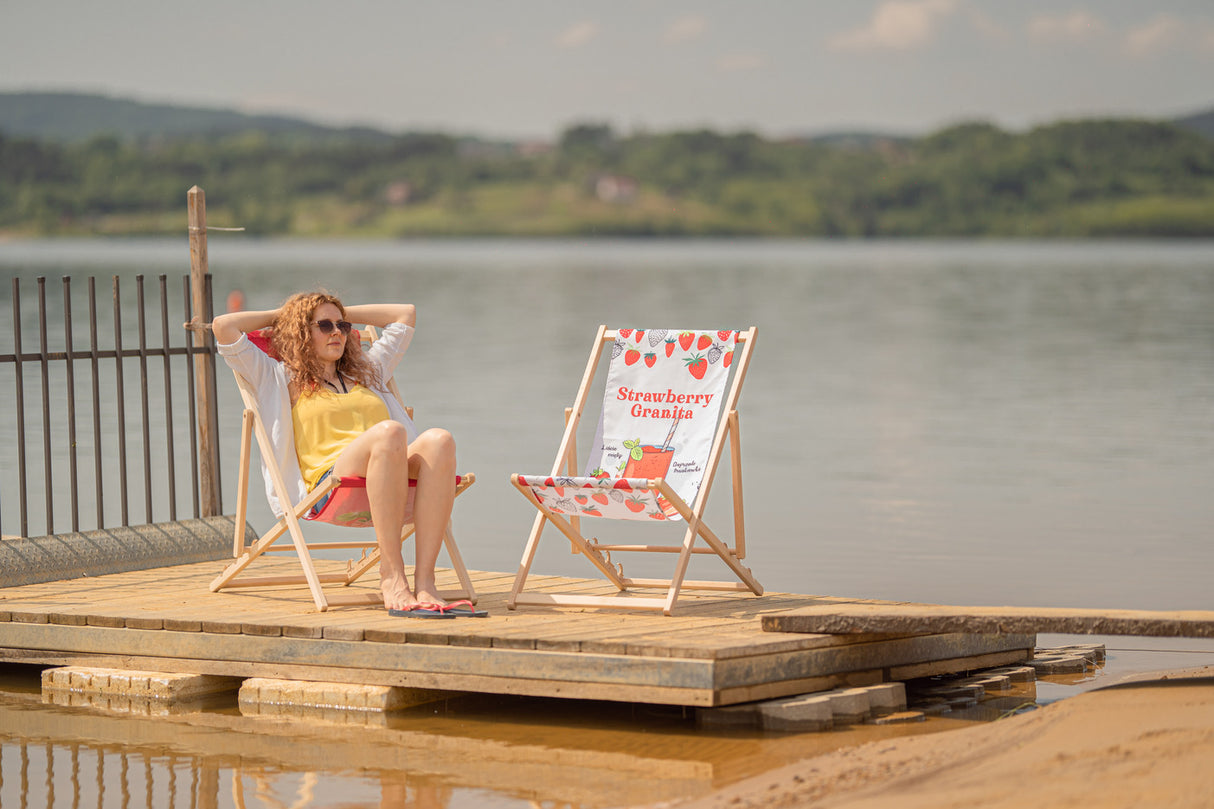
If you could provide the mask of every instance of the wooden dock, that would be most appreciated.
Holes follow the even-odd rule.
[[[653,616],[607,609],[505,609],[512,574],[473,571],[473,581],[489,618],[439,621],[390,617],[380,606],[346,607],[317,613],[305,588],[271,588],[211,594],[206,587],[223,563],[204,562],[0,589],[0,661],[52,666],[71,665],[392,686],[474,692],[708,707],[1013,663],[1031,657],[1036,635],[967,633],[826,635],[764,631],[763,618],[814,605],[857,603],[852,599],[788,594],[683,596],[676,616]],[[601,580],[533,576],[532,588],[610,596],[615,589]],[[263,572],[294,571],[295,561],[268,559]],[[374,597],[377,584],[369,577],[349,589]],[[456,588],[454,573],[440,570],[439,588]],[[342,563],[319,561],[321,572],[340,569]]]
[[[765,615],[761,622],[768,631],[844,634],[853,633],[940,633],[945,632],[1090,634],[1159,637],[1214,638],[1214,611],[1165,611],[1022,607],[957,606],[920,604],[853,603],[808,606],[775,615]]]

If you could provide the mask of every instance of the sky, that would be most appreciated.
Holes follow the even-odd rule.
[[[551,139],[573,123],[606,123],[621,133],[702,128],[780,136],[860,130],[919,135],[959,121],[985,120],[1015,131],[1066,118],[1101,116],[1172,117],[1214,108],[1214,2],[1207,0],[486,0],[211,0],[201,3],[149,0],[0,0],[0,91],[83,91],[139,100],[293,115],[332,125],[368,125],[394,132],[435,131],[491,137]]]

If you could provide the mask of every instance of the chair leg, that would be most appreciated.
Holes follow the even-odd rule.
[[[469,600],[474,604],[477,603],[478,598],[458,547],[455,541],[451,522],[449,522],[444,534],[444,544],[453,567],[459,580],[465,596]]]
[[[683,581],[685,577],[691,556],[691,551],[695,541],[700,523],[698,514],[688,521],[688,525],[681,551],[678,557],[662,612],[667,616],[671,615],[679,596]]]
[[[536,517],[509,596],[507,602],[507,608],[512,610],[516,608],[517,597],[523,589],[537,550],[539,539],[547,518],[540,512]]]

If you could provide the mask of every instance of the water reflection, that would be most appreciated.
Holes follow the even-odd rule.
[[[584,809],[685,799],[787,763],[866,741],[948,728],[949,724],[858,728],[814,734],[765,734],[758,731],[720,731],[697,727],[690,711],[654,706],[478,697],[453,700],[445,705],[388,714],[237,706],[234,696],[172,707],[150,700],[97,698],[82,694],[38,693],[36,672],[0,679],[0,806],[145,807],[422,807],[429,808],[566,806]]]

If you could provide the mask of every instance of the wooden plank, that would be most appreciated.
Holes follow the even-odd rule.
[[[957,659],[996,652],[1031,650],[1035,644],[1035,635],[979,635],[957,634],[923,635],[863,643],[716,661],[714,667],[714,688],[723,690],[785,680],[906,665],[934,660]]]
[[[1207,638],[1214,638],[1214,611],[1164,611],[1023,607],[974,607],[916,604],[881,605],[877,604],[842,604],[801,608],[777,615],[763,616],[762,629],[771,632],[848,633],[856,632],[923,633],[1020,633],[1083,634]]]

